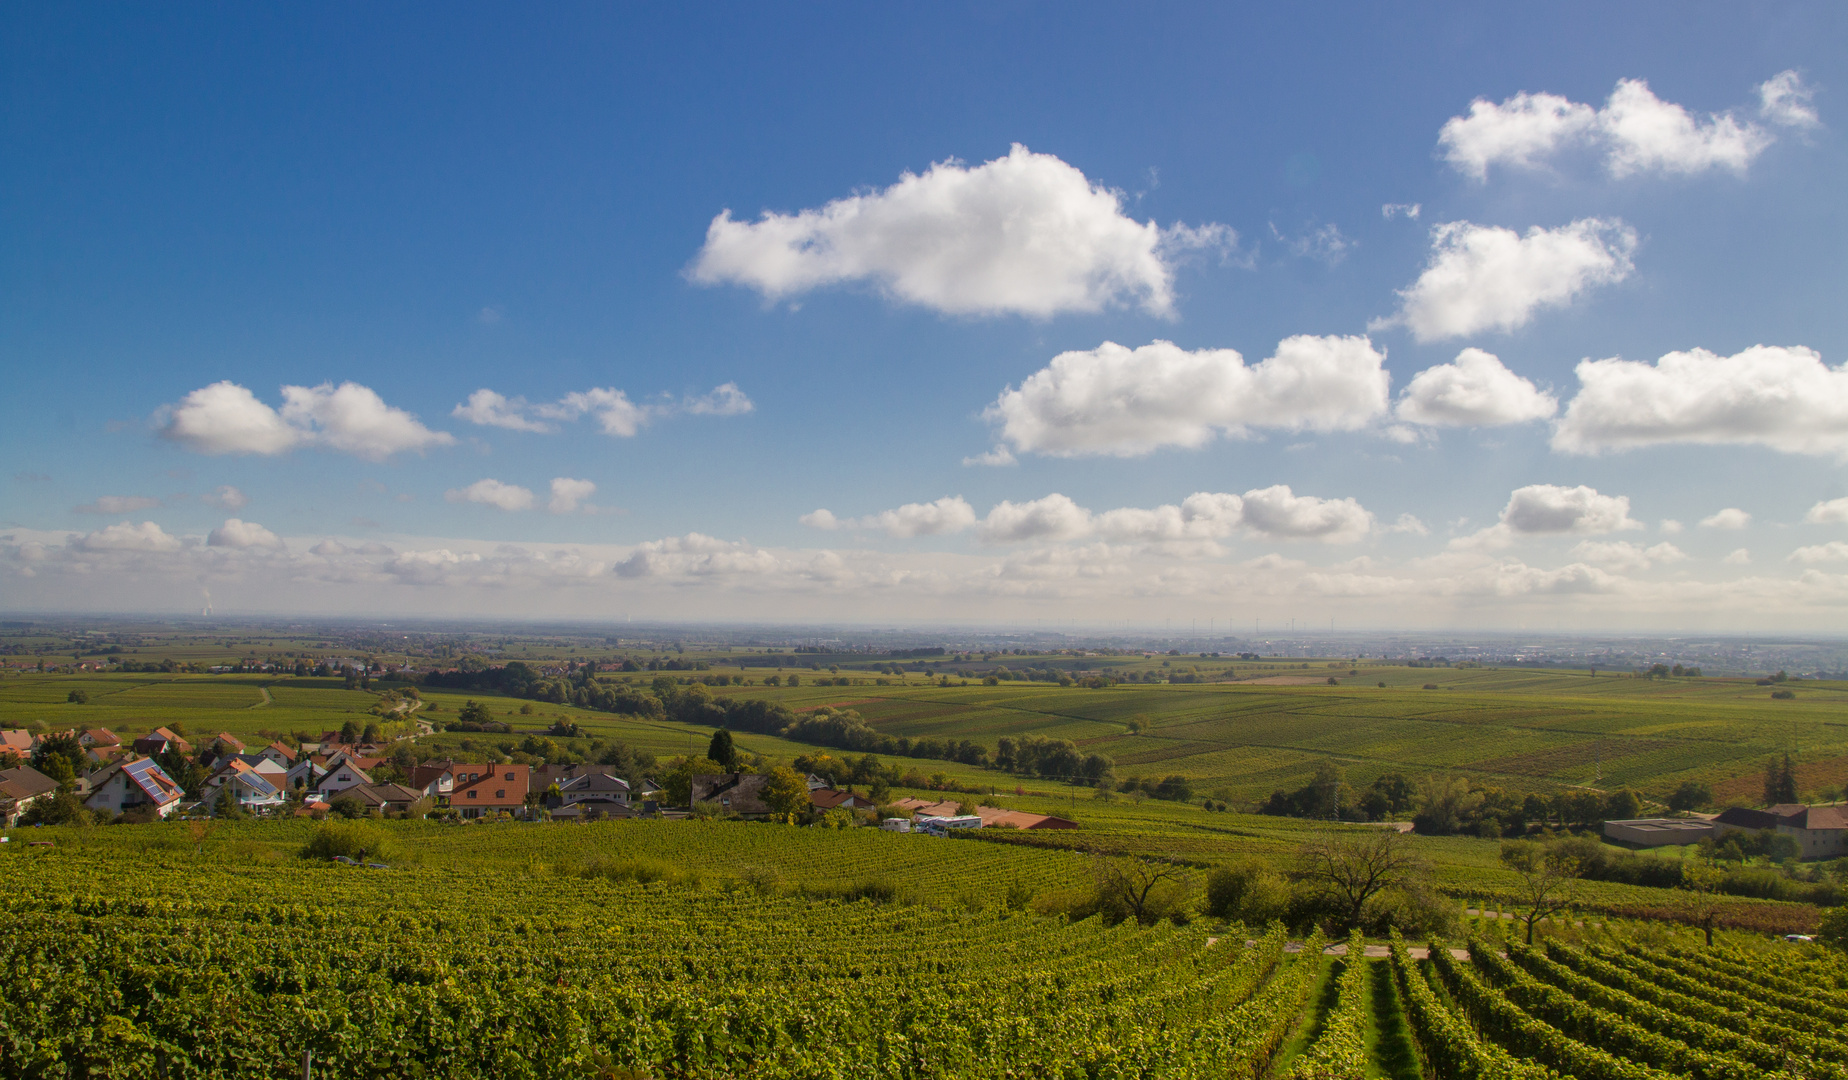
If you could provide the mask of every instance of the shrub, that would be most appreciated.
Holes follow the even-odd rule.
[[[1796,695],[1793,691],[1787,689],[1773,690],[1770,698],[1781,700],[1789,700],[1794,699]]]
[[[1255,926],[1262,926],[1284,915],[1290,904],[1290,890],[1287,881],[1274,868],[1255,860],[1243,860],[1218,868],[1209,873],[1206,886],[1206,912],[1211,915]]]
[[[303,859],[326,860],[343,857],[361,861],[392,861],[401,854],[387,833],[362,823],[350,821],[329,821],[321,824],[299,854]]]

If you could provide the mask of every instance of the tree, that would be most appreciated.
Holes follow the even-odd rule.
[[[1527,910],[1521,917],[1526,926],[1527,945],[1532,946],[1536,922],[1566,908],[1574,901],[1580,862],[1567,846],[1559,845],[1544,845],[1533,841],[1518,840],[1503,842],[1500,855],[1501,863],[1521,876],[1521,903]]]
[[[1161,859],[1137,857],[1112,857],[1094,852],[1093,867],[1098,899],[1103,910],[1134,918],[1142,925],[1151,925],[1183,902],[1191,888],[1192,876],[1183,865]]]
[[[339,738],[340,742],[344,744],[354,744],[358,742],[361,735],[362,729],[355,721],[349,720],[343,724]]]
[[[737,756],[732,735],[729,730],[722,728],[713,733],[706,757],[722,766],[728,771],[735,769]]]
[[[1668,804],[1671,810],[1680,812],[1693,811],[1713,803],[1712,789],[1708,785],[1690,780],[1682,783],[1669,797]]]
[[[41,738],[33,748],[32,757],[32,767],[63,784],[69,783],[84,772],[89,763],[87,752],[74,734],[60,734]]]
[[[1248,858],[1214,869],[1208,877],[1206,887],[1207,913],[1224,918],[1237,920],[1251,926],[1259,926],[1284,916],[1289,900],[1288,882],[1274,868],[1258,860]]]
[[[662,780],[662,791],[668,805],[683,806],[690,804],[693,777],[723,775],[726,771],[721,765],[707,758],[683,758],[671,768]]]
[[[806,779],[794,770],[785,766],[778,766],[771,771],[763,788],[761,798],[774,814],[790,818],[810,806],[810,797]]]
[[[1781,765],[1774,759],[1768,763],[1765,774],[1764,799],[1766,805],[1773,805],[1793,803],[1798,800],[1797,780],[1790,755],[1787,751],[1783,756]]]
[[[246,811],[237,800],[234,789],[235,779],[229,779],[221,786],[213,805],[212,816],[224,819],[237,819],[246,816]]]
[[[19,820],[21,826],[77,824],[86,826],[94,821],[93,814],[77,797],[73,786],[66,785],[59,788],[48,797],[35,799]]]
[[[1683,861],[1681,887],[1689,892],[1690,898],[1684,905],[1690,924],[1703,928],[1708,948],[1713,946],[1713,932],[1720,910],[1719,890],[1725,879],[1725,872],[1707,863]]]
[[[67,703],[84,704],[88,704],[88,695],[86,691],[79,689],[74,689],[68,692],[67,699]]]
[[[1604,820],[1632,820],[1641,812],[1641,801],[1635,792],[1629,789],[1621,789],[1611,793],[1606,797],[1603,810]]]
[[[1423,862],[1414,853],[1410,836],[1393,829],[1377,829],[1358,837],[1336,832],[1326,832],[1299,848],[1299,870],[1303,879],[1322,888],[1345,912],[1347,927],[1360,925],[1366,904],[1375,895],[1422,870]]]
[[[382,738],[381,730],[376,722],[367,722],[361,734],[359,741],[370,744],[377,744]]]
[[[464,705],[458,713],[459,722],[478,724],[488,724],[494,722],[491,714],[486,705],[470,699]]]

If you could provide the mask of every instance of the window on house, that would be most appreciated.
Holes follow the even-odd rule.
[[[478,792],[472,790],[467,793],[469,798],[473,799],[478,797]]]
[[[505,780],[510,781],[514,780],[515,774],[511,772],[505,773]]]
[[[503,799],[507,796],[504,789],[497,789],[496,794],[496,799]]]

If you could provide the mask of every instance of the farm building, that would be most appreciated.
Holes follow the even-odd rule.
[[[1658,818],[1605,821],[1604,834],[1607,839],[1640,847],[1648,847],[1690,844],[1715,835],[1714,823],[1705,819]]]
[[[1848,853],[1848,806],[1809,806],[1802,804],[1780,804],[1761,810],[1736,807],[1728,809],[1714,819],[1715,837],[1719,839],[1736,832],[1756,832],[1767,829],[1796,840],[1802,858],[1831,858]]]

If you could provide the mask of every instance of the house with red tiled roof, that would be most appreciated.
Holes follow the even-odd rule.
[[[0,729],[0,756],[11,752],[23,759],[30,756],[34,743],[33,735],[27,729]]]
[[[925,817],[956,817],[963,801],[955,799],[935,801],[916,797],[906,797],[895,800],[891,804],[910,813],[914,818]]]
[[[421,792],[400,784],[387,783],[383,784],[363,784],[348,788],[340,792],[337,798],[356,800],[369,811],[402,813],[426,798]]]
[[[313,788],[321,798],[327,799],[350,787],[372,783],[372,778],[356,759],[349,758],[343,754],[335,754],[324,764],[325,772]]]
[[[95,728],[81,731],[77,735],[78,741],[81,746],[93,750],[102,748],[117,747],[121,745],[120,738],[107,728]]]
[[[977,808],[977,814],[981,819],[985,828],[1010,828],[1034,830],[1047,829],[1075,829],[1079,827],[1077,822],[1056,816],[984,806]]]
[[[286,745],[278,741],[274,741],[266,746],[256,751],[256,754],[281,766],[285,771],[294,766],[298,755]]]
[[[448,804],[466,818],[476,818],[505,812],[516,816],[525,814],[530,782],[530,767],[523,764],[503,764],[499,765],[456,765],[452,767],[454,782],[448,797]]]
[[[185,756],[191,756],[193,749],[190,743],[164,726],[135,739],[133,743],[134,753],[151,756],[173,752]]]
[[[809,794],[811,804],[818,810],[841,809],[855,810],[860,809],[873,809],[877,806],[871,799],[853,792],[843,792],[828,788],[812,789]]]
[[[32,804],[55,793],[58,786],[57,782],[27,765],[0,770],[0,823],[11,828]]]

